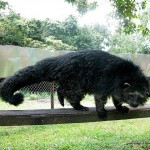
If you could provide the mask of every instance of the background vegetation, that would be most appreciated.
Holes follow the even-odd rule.
[[[54,50],[67,50],[96,49],[107,50],[118,53],[123,52],[127,52],[136,53],[134,52],[143,53],[150,53],[150,33],[149,31],[150,9],[146,7],[147,1],[143,1],[142,3],[134,3],[134,1],[113,1],[112,4],[114,6],[115,18],[119,20],[119,24],[116,32],[112,34],[108,27],[98,25],[88,26],[80,26],[76,17],[74,16],[70,16],[64,21],[52,21],[48,19],[43,20],[33,19],[29,20],[22,17],[11,9],[9,8],[9,4],[0,0],[0,12],[4,9],[7,10],[7,13],[0,13],[0,40],[0,44],[5,45],[12,44],[10,45],[24,46],[49,49]],[[72,4],[77,6],[78,11],[83,14],[92,9],[96,9],[97,5],[96,1],[89,3],[85,0],[65,0]],[[140,24],[135,24],[135,19],[140,20]],[[134,6],[133,8],[127,6],[131,4],[131,2]],[[135,7],[137,10],[135,11]]]

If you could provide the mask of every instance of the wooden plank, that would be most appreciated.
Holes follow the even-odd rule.
[[[90,108],[90,110],[88,111],[78,111],[70,108],[68,109],[53,109],[47,110],[49,109],[43,110],[0,110],[0,126],[9,126],[28,125],[35,125],[54,124],[72,123],[76,123],[91,122],[104,121],[104,120],[101,119],[97,117],[97,112],[96,114],[95,108]],[[150,117],[150,104],[148,104],[143,107],[140,107],[136,109],[131,108],[131,111],[127,114],[122,114],[119,112],[113,107],[106,107],[106,108],[108,111],[108,116],[106,120],[105,121],[106,121],[113,120],[133,119],[136,118],[145,118]]]

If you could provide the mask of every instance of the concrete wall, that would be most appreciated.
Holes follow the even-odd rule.
[[[22,47],[7,45],[0,45],[0,78],[3,78],[8,76],[12,74],[18,70],[25,67],[29,65],[33,65],[34,64],[38,61],[45,58],[50,57],[61,55],[70,52],[68,51],[62,51],[46,50],[38,48],[34,48]],[[120,57],[134,61],[137,64],[142,67],[142,69],[147,76],[150,76],[150,54],[146,55],[147,54],[115,54],[118,55]]]

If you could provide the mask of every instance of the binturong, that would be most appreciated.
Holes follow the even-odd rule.
[[[0,93],[1,97],[4,101],[16,106],[22,103],[24,99],[23,93],[16,92],[24,87],[35,83],[39,83],[44,81],[48,81],[50,82],[54,81],[58,84],[57,95],[58,93],[58,98],[62,106],[64,106],[64,98],[68,101],[73,108],[77,110],[88,111],[88,108],[81,105],[80,103],[86,94],[93,95],[95,100],[96,107],[97,113],[100,118],[107,118],[107,111],[105,110],[105,106],[108,97],[112,97],[113,102],[117,110],[123,113],[127,113],[130,109],[126,106],[122,106],[123,103],[129,104],[130,106],[135,108],[141,105],[144,105],[149,95],[149,84],[147,79],[139,67],[132,62],[118,57],[103,51],[97,50],[85,50],[83,51],[73,52],[60,56],[45,59],[36,63],[35,65],[24,68],[18,71],[14,74],[6,78],[2,83],[0,87]]]

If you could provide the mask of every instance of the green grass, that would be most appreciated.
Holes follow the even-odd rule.
[[[137,119],[133,120],[118,121],[98,122],[94,123],[72,124],[55,125],[39,126],[33,126],[11,127],[0,127],[0,150],[108,150],[137,150],[146,150],[150,149],[150,119]]]

